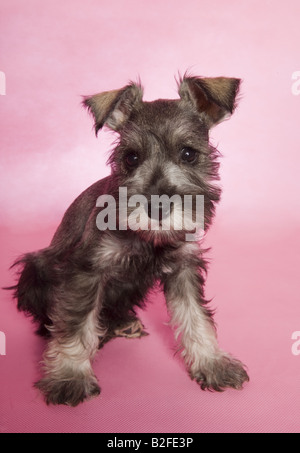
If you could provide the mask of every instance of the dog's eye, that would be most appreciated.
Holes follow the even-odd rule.
[[[192,163],[196,160],[197,156],[197,151],[192,148],[188,147],[186,147],[182,149],[181,154],[181,159],[183,162]]]
[[[139,157],[137,153],[133,151],[128,153],[127,154],[125,158],[126,165],[131,168],[137,167],[139,163]]]

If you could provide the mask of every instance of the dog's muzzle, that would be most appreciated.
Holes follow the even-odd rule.
[[[172,209],[172,205],[165,205],[164,203],[150,202],[145,204],[145,210],[148,215],[149,218],[161,222],[170,216]]]

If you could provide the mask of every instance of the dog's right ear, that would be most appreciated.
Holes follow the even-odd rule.
[[[132,83],[121,89],[103,92],[90,97],[85,97],[82,104],[91,112],[94,118],[95,124],[94,126],[96,135],[101,128],[106,125],[113,130],[117,131],[121,130],[124,125],[128,120],[132,112],[142,100],[143,94],[142,85]]]

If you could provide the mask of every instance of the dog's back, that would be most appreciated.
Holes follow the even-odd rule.
[[[53,289],[60,273],[64,271],[62,264],[68,257],[70,250],[74,250],[77,244],[79,244],[83,237],[90,217],[96,205],[97,198],[108,189],[109,176],[92,185],[78,196],[66,211],[61,222],[54,235],[49,247],[40,250],[32,253],[27,253],[20,257],[13,265],[19,267],[19,279],[17,284],[8,288],[14,291],[14,297],[17,301],[17,306],[19,310],[33,316],[33,318],[39,325],[37,333],[43,336],[49,336],[49,330],[44,326],[51,326],[51,321],[49,315],[53,301]],[[96,227],[93,221],[90,225]]]

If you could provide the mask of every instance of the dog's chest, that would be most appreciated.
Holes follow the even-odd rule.
[[[142,240],[130,237],[107,234],[103,236],[98,248],[95,258],[99,267],[99,269],[109,275],[128,275],[128,277],[132,277],[136,274],[146,273],[155,276],[159,275],[162,265],[163,260],[161,254],[150,244]]]

